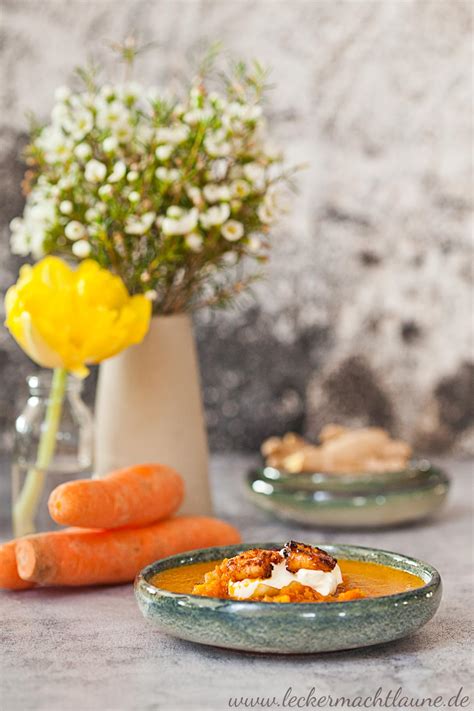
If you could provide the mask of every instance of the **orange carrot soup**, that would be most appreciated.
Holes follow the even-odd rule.
[[[297,586],[293,593],[286,588],[283,595],[280,589],[277,594],[264,594],[260,596],[245,599],[276,602],[330,602],[391,595],[421,587],[425,584],[421,578],[404,571],[375,563],[340,559],[338,563],[342,574],[342,581],[333,594],[325,596],[299,583],[292,583],[290,587]],[[226,588],[220,587],[212,578],[213,572],[220,568],[225,561],[221,560],[195,563],[163,571],[154,576],[151,582],[156,586],[175,593],[198,594],[207,596],[228,598],[232,597]]]

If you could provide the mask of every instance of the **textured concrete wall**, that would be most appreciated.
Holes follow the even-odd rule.
[[[134,29],[144,41],[158,40],[160,46],[142,59],[138,70],[143,80],[164,81],[185,71],[187,58],[205,40],[222,39],[233,53],[258,57],[273,66],[274,89],[269,106],[276,135],[286,146],[290,161],[309,160],[310,168],[300,177],[300,192],[291,215],[274,234],[275,253],[266,278],[236,312],[198,315],[197,325],[211,437],[214,447],[254,448],[265,435],[291,428],[314,433],[325,420],[334,418],[351,423],[379,422],[428,450],[473,448],[471,301],[469,281],[472,168],[470,155],[471,125],[472,4],[461,0],[291,0],[187,0],[103,0],[97,1],[3,0],[1,33],[0,236],[0,288],[13,282],[18,262],[8,255],[7,222],[21,211],[19,151],[24,140],[26,109],[46,116],[55,86],[70,81],[74,67],[100,48],[104,39],[119,39]],[[0,424],[6,443],[15,405],[23,396],[20,384],[30,366],[3,330],[0,334]]]

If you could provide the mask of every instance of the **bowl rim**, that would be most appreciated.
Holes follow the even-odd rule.
[[[421,489],[431,489],[439,483],[450,484],[449,477],[444,469],[427,459],[412,459],[404,469],[390,472],[330,472],[321,470],[293,473],[272,465],[268,465],[263,462],[250,468],[247,473],[247,485],[251,487],[251,480],[259,480],[275,485],[289,485],[288,493],[293,493],[300,490],[305,492],[321,490],[321,486],[327,486],[330,493],[345,495],[349,497],[355,495],[359,488],[367,487],[364,492],[369,496],[387,492],[388,494],[409,493]],[[393,489],[386,489],[386,484],[397,486]],[[268,476],[267,470],[275,472],[275,476]],[[423,477],[416,481],[415,476]],[[330,485],[336,486],[331,490]]]
[[[273,500],[276,504],[288,502],[293,505],[306,505],[315,509],[349,507],[363,509],[367,506],[377,505],[381,506],[416,496],[422,496],[427,497],[433,494],[444,497],[448,494],[450,485],[449,480],[441,480],[420,485],[411,489],[362,491],[358,490],[350,491],[332,491],[303,489],[278,489],[272,484],[249,473],[245,485],[246,494],[259,499]],[[273,491],[255,491],[253,484],[258,481],[273,487]],[[361,499],[365,500],[362,506],[356,502]],[[319,494],[325,494],[324,498],[320,496],[315,498]]]
[[[285,544],[281,542],[253,542],[236,544],[228,546],[216,546],[192,550],[170,556],[153,562],[142,569],[137,575],[134,582],[134,588],[137,595],[144,590],[151,596],[179,600],[184,598],[192,600],[196,606],[208,606],[210,600],[220,607],[227,607],[231,604],[236,611],[256,610],[272,612],[277,609],[294,611],[315,608],[319,610],[341,610],[341,606],[349,606],[354,612],[369,605],[382,605],[388,601],[395,603],[413,602],[421,598],[430,598],[438,590],[442,590],[442,579],[437,569],[422,560],[384,549],[356,545],[345,543],[333,543],[325,542],[313,544],[336,553],[335,549],[347,552],[367,552],[387,555],[401,562],[405,562],[415,567],[422,567],[422,571],[428,578],[424,585],[403,592],[375,597],[370,597],[346,601],[277,603],[257,601],[238,600],[208,596],[201,596],[190,593],[173,592],[152,584],[149,579],[152,575],[156,575],[164,565],[163,571],[174,566],[169,563],[183,564],[183,559],[196,557],[216,550],[216,561],[219,560],[219,551],[235,549],[235,554],[253,548],[273,548],[278,550]],[[190,560],[188,564],[199,561]],[[387,565],[396,569],[405,569]],[[424,580],[421,574],[417,576]]]

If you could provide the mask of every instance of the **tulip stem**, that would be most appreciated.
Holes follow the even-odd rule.
[[[16,537],[34,533],[36,529],[35,520],[39,503],[43,492],[46,472],[49,467],[55,451],[57,433],[61,417],[63,401],[67,377],[67,370],[59,367],[54,370],[44,425],[41,432],[35,466],[28,471],[20,494],[13,506],[13,529]]]

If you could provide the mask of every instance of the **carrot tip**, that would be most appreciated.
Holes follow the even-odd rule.
[[[17,566],[18,572],[21,578],[26,581],[30,580],[34,573],[36,565],[36,556],[34,547],[30,541],[26,540],[19,540],[17,543],[15,548],[16,552]]]

